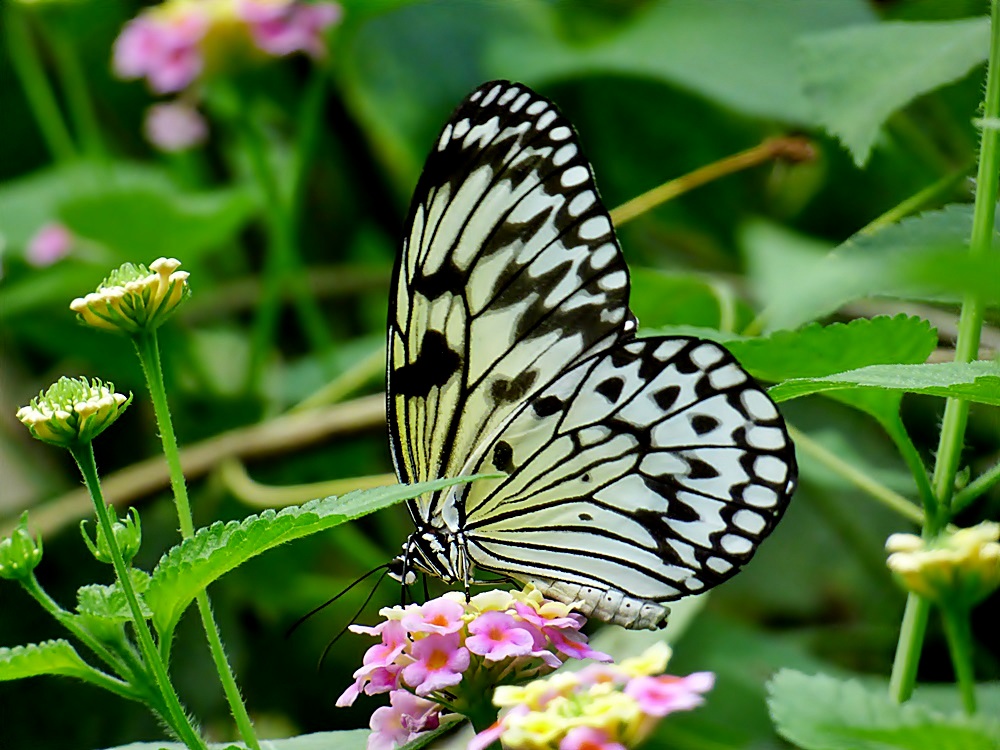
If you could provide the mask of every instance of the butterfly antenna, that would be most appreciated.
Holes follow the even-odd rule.
[[[380,568],[386,568],[379,577],[371,591],[349,622],[329,641],[319,658],[317,665],[317,671],[321,668],[326,657],[335,644],[348,630],[350,626],[356,622],[358,618],[372,600],[378,588],[389,572],[388,566],[380,566]]]
[[[380,570],[385,570],[366,601],[368,603],[383,578],[388,574],[391,563],[386,563],[366,572],[333,597],[311,610],[297,620],[286,630],[285,635],[286,638],[290,637],[305,621],[325,608],[338,600],[367,578],[373,574]],[[353,621],[347,625],[353,624]]]

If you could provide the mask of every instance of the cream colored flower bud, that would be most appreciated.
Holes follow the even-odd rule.
[[[71,378],[63,377],[17,412],[16,416],[26,426],[35,438],[54,445],[68,448],[91,441],[113,423],[130,403],[132,397],[115,392],[113,384],[106,384],[96,379],[89,381],[85,378]]]
[[[159,258],[150,265],[149,269],[142,265],[125,264],[114,271],[98,286],[96,291],[81,298],[74,299],[70,306],[82,322],[98,328],[135,334],[154,330],[165,322],[189,293],[188,282],[189,272],[177,270],[181,262],[171,258]]]
[[[972,527],[944,533],[936,539],[928,541],[911,534],[894,534],[888,539],[886,547],[890,554],[887,561],[888,566],[907,589],[936,602],[950,602],[972,607],[1000,586],[1000,523],[985,522]]]

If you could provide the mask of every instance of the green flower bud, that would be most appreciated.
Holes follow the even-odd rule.
[[[180,261],[161,257],[153,262],[148,269],[142,265],[124,264],[109,275],[94,292],[73,300],[69,307],[77,314],[80,321],[94,327],[134,334],[155,330],[170,317],[189,292],[187,284],[188,272],[175,270],[180,267]]]
[[[91,441],[115,421],[131,401],[131,394],[127,397],[114,391],[114,384],[106,384],[96,379],[89,381],[85,378],[71,378],[63,377],[17,412],[16,416],[26,426],[35,438],[54,445],[68,448]]]
[[[18,526],[10,537],[3,538],[0,542],[0,578],[12,580],[21,580],[29,576],[42,559],[43,547],[41,537],[33,538],[27,528],[28,514],[26,510],[22,515]]]
[[[972,527],[942,533],[938,538],[929,541],[912,534],[892,534],[887,541],[886,548],[890,553],[886,563],[906,589],[938,603],[951,603],[969,607],[981,601],[1000,586],[1000,523],[984,522]]]
[[[133,506],[126,517],[122,519],[116,518],[112,525],[112,532],[118,547],[126,563],[131,562],[141,546],[141,525],[138,513]],[[112,563],[112,553],[102,526],[97,524],[96,543],[92,541],[86,529],[87,520],[83,520],[80,525],[81,533],[89,550],[98,561],[108,564]],[[108,506],[109,510],[113,511],[112,507]]]

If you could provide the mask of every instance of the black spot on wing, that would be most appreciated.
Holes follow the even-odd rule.
[[[536,370],[525,370],[513,379],[497,378],[491,385],[491,397],[498,402],[517,402],[522,401],[539,376]]]
[[[713,430],[719,426],[719,420],[714,417],[707,415],[699,414],[693,416],[690,421],[693,430],[699,435],[703,435]]]
[[[426,398],[434,387],[443,386],[461,368],[462,360],[458,353],[451,349],[446,338],[440,331],[430,330],[424,333],[417,355],[413,362],[408,363],[396,369],[392,377],[392,387],[394,392],[406,396]]]
[[[667,412],[674,404],[677,400],[681,391],[680,386],[672,385],[664,388],[656,392],[653,396],[654,400],[657,405],[663,412]]]
[[[558,397],[550,395],[537,400],[533,403],[532,407],[538,417],[546,417],[557,413],[564,408],[564,404]]]
[[[435,272],[428,274],[421,271],[409,282],[412,292],[420,294],[431,302],[446,293],[457,295],[461,294],[467,281],[466,276],[452,261],[444,264]]]
[[[612,377],[603,381],[596,386],[595,390],[607,399],[609,403],[613,404],[617,402],[622,392],[625,383],[623,379],[619,377]]]
[[[514,470],[513,457],[513,450],[508,442],[501,440],[496,443],[493,453],[493,464],[498,471],[510,472]]]

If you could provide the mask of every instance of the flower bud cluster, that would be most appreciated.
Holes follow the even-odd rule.
[[[138,512],[135,508],[130,508],[128,515],[121,519],[114,516],[115,520],[112,524],[112,535],[126,564],[134,558],[141,546],[141,524]],[[109,542],[102,526],[98,523],[96,534],[96,542],[91,540],[86,528],[87,520],[82,520],[80,526],[81,533],[86,544],[92,555],[100,562],[108,564],[113,564],[113,554]],[[109,511],[113,511],[112,506],[108,506]]]
[[[474,596],[467,603],[463,594],[454,591],[421,605],[381,609],[385,621],[374,627],[351,626],[352,631],[380,637],[382,641],[366,651],[362,667],[354,673],[355,681],[338,699],[337,706],[350,706],[359,695],[390,692],[391,706],[377,709],[371,719],[372,732],[369,748],[386,748],[404,744],[420,733],[438,727],[443,703],[462,713],[474,711],[477,705],[482,705],[495,684],[527,680],[554,669],[570,658],[591,658],[609,662],[611,657],[591,649],[579,630],[585,620],[568,605],[544,599],[539,591],[529,585],[522,591],[490,591]]]
[[[1000,523],[984,522],[975,526],[944,533],[931,541],[912,534],[892,534],[886,542],[886,549],[890,554],[886,563],[906,589],[938,603],[954,603],[964,606],[971,606],[981,601],[1000,586]]]
[[[125,263],[109,275],[94,292],[73,300],[70,306],[82,322],[95,327],[132,334],[152,331],[168,319],[188,294],[188,272],[178,270],[181,261],[170,258],[158,258],[147,268],[141,264]]]
[[[22,580],[28,577],[41,561],[43,552],[43,545],[40,535],[36,540],[27,529],[28,514],[26,510],[22,515],[18,526],[11,535],[0,540],[0,578],[11,580]]]
[[[340,19],[341,7],[333,2],[305,2],[301,0],[167,0],[146,10],[127,23],[115,43],[113,64],[116,75],[128,79],[146,78],[152,90],[160,94],[183,91],[200,76],[238,60],[261,56],[284,56],[300,51],[316,58],[321,57],[325,49],[322,35],[326,29]]]
[[[564,672],[520,686],[499,686],[494,693],[494,704],[502,709],[501,717],[492,727],[478,734],[467,750],[483,750],[499,739],[507,750],[624,750],[645,741],[661,718],[673,712],[691,710],[704,703],[702,695],[713,687],[714,675],[706,671],[681,677],[662,674],[671,655],[667,644],[657,643],[637,658],[623,660],[619,665],[594,664],[575,672]]]
[[[131,397],[115,392],[113,384],[106,384],[96,379],[89,381],[85,378],[72,378],[62,377],[46,391],[41,393],[26,406],[20,408],[15,416],[26,426],[35,438],[57,446],[68,448],[91,441],[113,423],[131,402]]]

